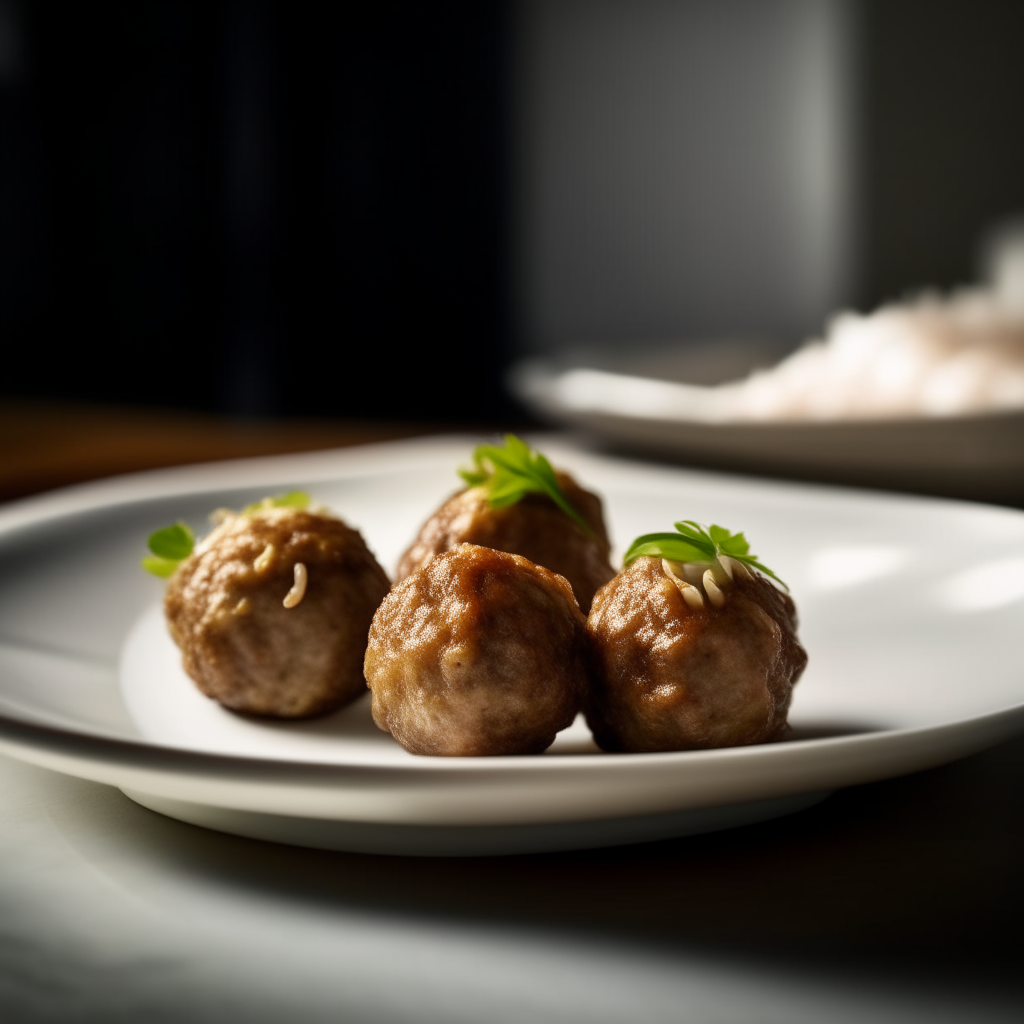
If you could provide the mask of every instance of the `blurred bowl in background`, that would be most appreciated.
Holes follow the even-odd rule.
[[[782,352],[756,342],[726,341],[686,350],[640,349],[614,360],[605,354],[571,353],[557,360],[527,360],[514,366],[509,381],[512,392],[536,414],[553,423],[578,428],[612,448],[662,456],[695,465],[918,492],[1010,504],[1024,503],[1024,409],[1006,409],[947,416],[910,415],[868,418],[797,419],[754,419],[731,416],[717,403],[713,387],[773,364]]]

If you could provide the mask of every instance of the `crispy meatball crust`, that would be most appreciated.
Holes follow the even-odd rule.
[[[522,556],[568,579],[580,607],[587,613],[597,589],[612,578],[615,572],[609,561],[610,547],[600,497],[581,488],[569,474],[559,471],[556,476],[566,498],[592,528],[593,534],[589,536],[544,494],[529,494],[513,505],[498,509],[490,506],[484,488],[470,488],[454,495],[424,524],[418,537],[402,557],[395,576],[402,581],[433,557],[462,543],[471,543]]]
[[[522,557],[475,545],[464,544],[435,557],[392,588],[372,620],[365,662],[366,679],[372,691],[372,713],[376,724],[414,754],[454,756],[542,753],[579,712],[592,672],[585,622],[566,579]]]
[[[181,650],[185,670],[203,693],[235,711],[264,716],[298,718],[327,713],[353,700],[366,690],[362,664],[370,620],[389,587],[389,580],[358,532],[332,516],[297,509],[275,508],[227,518],[173,574],[164,602],[171,635]],[[308,581],[304,595],[296,606],[287,609],[282,602],[293,586],[295,563],[306,566]]]
[[[607,751],[643,752],[694,749],[759,743],[778,739],[785,730],[792,689],[806,665],[807,655],[796,636],[796,611],[791,599],[761,576],[740,573],[724,588],[725,606],[691,610],[657,558],[640,557],[597,593],[587,624],[596,655],[598,680],[587,701],[586,718],[598,745]]]

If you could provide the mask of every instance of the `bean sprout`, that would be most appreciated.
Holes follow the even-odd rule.
[[[711,569],[707,569],[703,576],[703,582],[705,591],[710,601],[714,607],[719,608],[723,607],[726,601],[725,593],[720,588]]]
[[[300,562],[294,564],[294,582],[292,587],[284,599],[283,603],[285,608],[294,608],[302,601],[306,591],[308,580],[308,572],[306,566]]]
[[[264,550],[256,559],[253,566],[256,572],[262,573],[269,569],[273,561],[276,551],[275,546],[271,543],[266,546]]]

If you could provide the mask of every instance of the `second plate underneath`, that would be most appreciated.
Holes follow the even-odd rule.
[[[830,794],[826,791],[721,806],[684,810],[671,813],[594,821],[482,826],[426,826],[326,820],[235,810],[176,800],[125,789],[126,796],[148,809],[191,824],[246,837],[294,845],[348,852],[410,856],[484,856],[537,853],[602,847],[677,838],[748,825],[795,813],[817,804]]]

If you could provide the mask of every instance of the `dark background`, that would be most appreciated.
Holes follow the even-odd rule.
[[[922,286],[950,287],[976,278],[978,232],[998,218],[1024,211],[1024,66],[1017,43],[1024,37],[1024,4],[1011,0],[873,0],[862,4],[861,95],[863,242],[860,304],[867,308]]]
[[[234,413],[459,418],[476,416],[494,397],[508,343],[504,335],[506,32],[502,3],[381,3],[358,5],[271,2],[40,3],[20,5],[21,64],[4,85],[0,110],[0,325],[6,354],[2,388],[9,395],[55,396],[216,409]]]
[[[501,387],[502,372],[515,354],[508,257],[513,233],[511,80],[515,61],[515,6],[511,2],[341,5],[267,0],[59,3],[5,1],[0,9],[12,43],[0,61],[0,395],[184,407],[247,416],[329,416],[493,422],[514,408]],[[1024,4],[1005,0],[870,0],[857,5],[861,207],[860,305],[863,309],[924,284],[944,287],[974,278],[973,249],[983,224],[1024,207],[1024,140],[1019,114],[1024,96]]]

